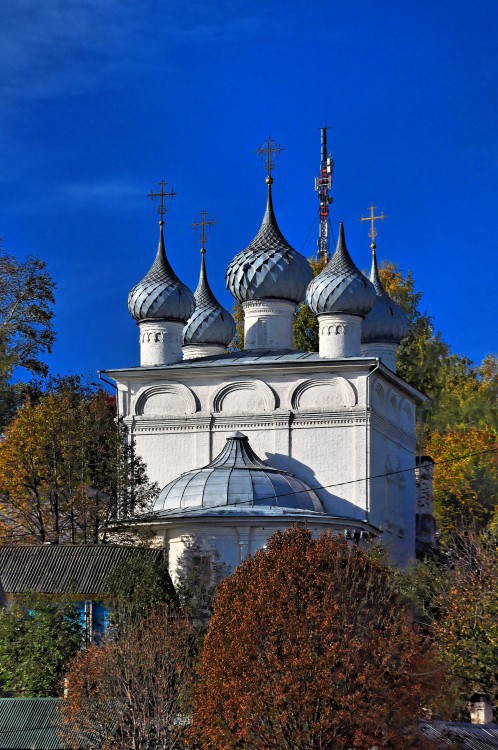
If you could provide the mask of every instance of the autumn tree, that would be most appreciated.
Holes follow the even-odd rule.
[[[79,380],[71,379],[42,395],[36,403],[26,403],[6,430],[4,439],[0,446],[0,537],[7,541],[92,543],[105,542],[108,538],[110,524],[117,518],[132,512],[140,512],[148,507],[156,488],[148,482],[143,462],[135,455],[133,444],[128,443],[126,430],[122,423],[116,423],[115,400],[102,390],[84,386]]]
[[[240,749],[321,748],[421,748],[426,746],[417,731],[417,720],[430,696],[436,696],[443,672],[432,649],[398,595],[395,578],[386,566],[368,557],[342,539],[324,535],[314,540],[309,530],[295,528],[269,539],[267,550],[247,559],[218,588],[214,613],[203,650],[199,686],[195,702],[194,725],[200,733],[200,742],[216,750]]]
[[[87,738],[87,747],[105,750],[168,750],[182,746],[188,727],[188,716],[192,683],[191,641],[188,622],[164,606],[157,606],[139,618],[130,618],[125,626],[120,627],[119,638],[106,638],[101,646],[91,646],[76,656],[67,674],[67,695],[62,705],[63,717],[72,731]]]

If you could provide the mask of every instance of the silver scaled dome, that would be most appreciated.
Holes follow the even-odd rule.
[[[366,314],[370,312],[375,303],[375,288],[354,264],[346,246],[346,239],[344,235],[344,225],[341,220],[339,231],[339,237],[334,254],[321,273],[313,279],[306,293],[306,301],[313,312],[317,315],[328,313],[345,313],[349,315],[358,315],[364,318]]]
[[[220,305],[213,294],[208,282],[205,263],[205,252],[203,247],[201,251],[202,255],[199,282],[194,293],[195,309],[183,331],[183,340],[185,345],[198,344],[217,344],[226,347],[234,337],[236,330],[235,323],[230,313]]]
[[[278,299],[291,301],[298,304],[303,301],[306,288],[312,277],[312,271],[306,258],[289,245],[279,229],[273,208],[271,191],[272,177],[267,177],[268,195],[266,209],[260,229],[250,244],[231,261],[226,272],[227,289],[240,302],[251,300]]]
[[[148,273],[130,292],[128,298],[128,309],[132,317],[138,322],[149,320],[166,320],[182,322],[186,322],[194,310],[194,297],[189,288],[179,280],[170,265],[165,252],[163,229],[163,223],[161,220],[159,242],[156,257]]]
[[[276,469],[261,460],[251,449],[247,436],[240,432],[234,432],[228,436],[226,445],[219,455],[207,466],[187,472],[168,484],[160,493],[154,507],[155,513],[167,510],[193,508],[208,508],[224,506],[236,506],[266,508],[275,507],[319,512],[324,513],[322,504],[315,492],[303,482],[286,471]]]
[[[316,315],[335,313],[341,313],[365,317],[375,305],[376,293],[373,285],[359,270],[350,257],[346,244],[343,224],[341,221],[338,241],[335,252],[326,267],[312,280],[307,289],[306,300],[307,304]]]
[[[372,266],[370,276],[370,280],[375,287],[376,295],[375,305],[362,322],[362,343],[374,343],[381,342],[398,344],[408,334],[408,318],[404,311],[391,299],[385,290],[380,279],[379,274],[375,249],[375,245],[372,245]]]

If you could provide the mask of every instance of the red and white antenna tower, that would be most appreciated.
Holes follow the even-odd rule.
[[[320,173],[315,179],[315,190],[317,194],[319,202],[319,230],[317,259],[327,261],[330,259],[329,236],[329,205],[334,201],[330,193],[332,185],[332,175],[334,163],[332,157],[332,152],[327,153],[327,133],[328,127],[325,126],[321,128],[321,152]]]

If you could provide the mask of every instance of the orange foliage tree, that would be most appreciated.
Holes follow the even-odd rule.
[[[77,655],[71,664],[66,679],[66,695],[62,703],[61,710],[70,737],[84,738],[84,747],[102,750],[168,750],[182,746],[188,729],[188,715],[192,673],[192,647],[189,624],[185,619],[173,615],[166,605],[154,607],[140,617],[129,617],[119,623],[117,630],[99,646],[92,645]]]
[[[270,538],[267,550],[247,559],[218,589],[214,614],[203,649],[193,722],[199,733],[201,745],[219,750],[242,749],[318,748],[334,750],[377,747],[390,748],[415,748],[431,747],[418,733],[417,722],[428,696],[437,692],[443,670],[427,641],[400,600],[393,575],[386,567],[340,539],[325,534],[314,540],[309,530],[295,528]]]
[[[36,403],[26,403],[19,411],[6,430],[4,439],[0,445],[0,542],[57,543],[61,542],[82,543],[107,541],[110,523],[117,517],[146,509],[157,488],[148,482],[143,462],[135,454],[133,445],[127,444],[126,428],[116,421],[115,401],[105,391],[86,388],[77,380],[70,380],[41,396]]]

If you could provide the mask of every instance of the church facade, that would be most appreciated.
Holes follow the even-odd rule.
[[[263,221],[253,241],[230,262],[226,274],[227,288],[244,309],[244,350],[226,351],[236,329],[231,316],[215,299],[208,281],[203,249],[199,284],[194,294],[178,279],[167,258],[161,219],[158,251],[150,271],[129,294],[128,307],[139,328],[141,359],[138,367],[105,371],[117,384],[119,412],[147,465],[149,478],[162,488],[153,511],[133,522],[152,528],[158,543],[167,546],[172,574],[188,540],[199,540],[204,550],[216,552],[233,570],[246,556],[263,547],[271,533],[305,521],[315,534],[328,530],[357,540],[376,537],[388,548],[395,563],[404,566],[415,557],[416,488],[415,484],[416,404],[425,398],[395,373],[396,348],[407,332],[406,316],[384,291],[378,273],[374,244],[370,279],[359,272],[348,251],[342,224],[336,250],[322,272],[313,279],[308,261],[289,244],[279,229],[272,203],[272,176],[268,174],[267,203]],[[293,349],[293,315],[304,299],[319,319],[319,353],[300,352]]]

